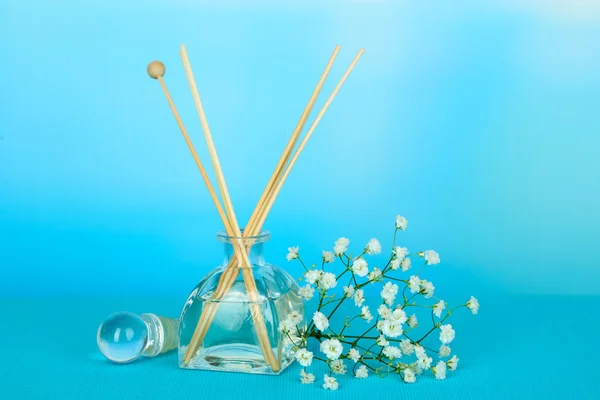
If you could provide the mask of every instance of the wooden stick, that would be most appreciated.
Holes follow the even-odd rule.
[[[275,184],[280,178],[296,144],[328,75],[340,50],[339,44],[335,48],[303,112],[261,196],[256,206],[244,231],[244,236],[255,236],[259,234],[256,230],[256,226],[258,219],[262,214],[267,202],[269,196]],[[219,281],[216,291],[213,295],[213,299],[221,299],[228,291],[237,278],[238,271],[233,269],[236,261],[234,255]],[[202,342],[215,315],[218,307],[218,303],[209,303],[211,307],[205,307],[198,322],[194,335],[198,335],[198,343]],[[188,347],[188,351],[196,351]]]
[[[186,50],[184,45],[182,45],[180,54],[193,97],[200,120],[208,149],[224,204],[226,213],[230,224],[229,230],[227,233],[230,237],[241,238],[242,236],[233,207],[212,137],[198,91]],[[265,360],[275,372],[279,370],[279,363],[273,352],[260,306],[258,293],[246,247],[243,243],[238,243],[238,246],[233,246],[234,250],[239,249],[237,256],[242,263],[241,267],[256,332]],[[188,355],[187,360],[185,358],[184,363],[188,364],[191,359],[191,355]]]
[[[364,52],[364,49],[360,49],[356,56],[338,83],[314,121],[284,172],[280,179],[278,180],[275,188],[269,192],[267,203],[262,208],[259,221],[244,232],[248,232],[248,235],[256,235],[260,232],[270,210],[283,185],[300,154],[323,116],[345,81]],[[225,295],[231,288],[237,276],[236,272],[232,270],[231,272],[222,276],[227,278],[224,282],[220,282],[214,295],[215,298],[219,298]],[[204,319],[201,318],[198,325],[204,324],[198,333],[203,336],[205,335],[216,314],[216,310],[217,306],[207,310],[207,314]]]

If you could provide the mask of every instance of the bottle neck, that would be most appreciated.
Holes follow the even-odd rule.
[[[250,263],[254,266],[265,266],[264,251],[264,243],[256,243],[249,247],[245,246],[246,251],[249,257]],[[225,266],[229,265],[236,251],[239,253],[239,245],[235,245],[238,249],[234,249],[234,245],[232,243],[224,243],[224,258],[223,265]],[[244,267],[245,266],[242,259],[242,263],[237,265]]]

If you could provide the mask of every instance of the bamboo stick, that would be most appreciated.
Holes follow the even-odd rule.
[[[316,128],[318,124],[345,81],[350,74],[365,50],[361,48],[352,62],[338,83],[314,121],[294,155],[292,159],[281,176],[277,181],[277,185],[270,191],[266,202],[261,209],[259,218],[254,221],[257,221],[244,231],[249,235],[254,236],[260,232],[271,208],[283,185],[300,154]],[[214,318],[218,307],[216,302],[215,305],[206,310],[206,316],[204,312],[198,324],[197,329],[202,340]],[[222,276],[222,280],[225,276],[224,282],[220,282],[216,293],[212,296],[219,298],[225,295],[231,288],[238,274],[233,270],[227,274],[227,269]]]
[[[213,167],[217,178],[217,182],[222,196],[227,216],[230,224],[227,234],[231,237],[242,238],[241,233],[227,187],[210,130],[198,91],[186,50],[184,45],[182,45],[180,54],[196,107],[198,113]],[[260,346],[266,361],[274,371],[279,371],[279,362],[275,356],[272,349],[259,303],[259,298],[250,263],[246,247],[243,243],[238,243],[238,260],[242,262],[240,266],[243,275],[255,329]],[[187,360],[184,359],[184,363],[188,364],[192,356],[188,356]],[[235,243],[233,248],[236,249]]]

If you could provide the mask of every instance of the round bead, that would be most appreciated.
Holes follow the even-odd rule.
[[[150,77],[154,79],[156,79],[160,76],[161,78],[165,73],[166,69],[163,63],[159,61],[152,61],[148,66],[147,71]]]

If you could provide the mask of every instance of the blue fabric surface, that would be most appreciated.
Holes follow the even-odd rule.
[[[460,358],[459,370],[449,374],[447,381],[435,381],[429,374],[412,385],[404,384],[395,376],[382,379],[374,376],[361,380],[345,377],[340,378],[340,389],[336,392],[325,391],[319,385],[301,385],[298,378],[299,366],[294,364],[278,377],[182,370],[177,367],[175,353],[126,365],[114,365],[103,359],[96,348],[95,337],[97,327],[104,317],[117,310],[140,312],[149,311],[167,316],[178,315],[182,299],[170,298],[130,298],[6,299],[0,300],[2,323],[0,338],[3,345],[0,367],[0,399],[61,399],[206,399],[210,398],[261,399],[331,398],[410,399],[600,399],[600,386],[597,382],[597,323],[594,314],[589,313],[600,305],[599,297],[505,296],[481,296],[482,307],[479,315],[473,316],[468,312],[454,314],[452,323],[458,333],[452,348]],[[317,378],[322,380],[323,369],[318,369]]]

